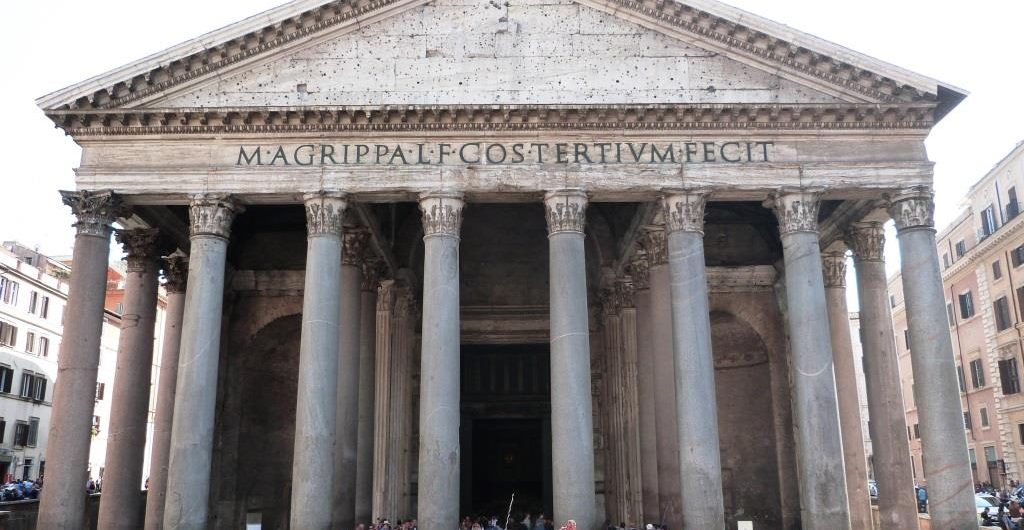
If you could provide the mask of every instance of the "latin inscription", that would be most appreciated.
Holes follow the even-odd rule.
[[[473,165],[540,164],[669,164],[692,163],[766,163],[771,161],[774,142],[729,141],[723,142],[644,143],[632,142],[552,143],[497,143],[475,142],[460,144],[305,144],[294,146],[239,146],[237,166],[303,166],[354,165],[440,165],[463,164]]]

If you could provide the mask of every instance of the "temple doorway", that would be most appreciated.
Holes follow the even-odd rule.
[[[513,517],[523,513],[550,513],[552,503],[549,352],[547,343],[522,345],[464,345],[462,349],[461,496],[461,514],[473,516],[498,516],[500,526],[504,526],[512,494],[516,496],[512,508]]]

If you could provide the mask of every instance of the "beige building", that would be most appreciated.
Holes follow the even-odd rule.
[[[74,189],[61,195],[77,217],[76,264],[68,304],[84,340],[66,344],[60,360],[84,367],[57,387],[51,443],[56,448],[38,517],[49,528],[80,527],[85,513],[77,495],[89,425],[76,422],[95,384],[96,318],[112,223],[121,222],[128,253],[124,311],[141,319],[122,331],[118,375],[132,382],[113,398],[111,448],[98,524],[154,528],[351,528],[372,518],[417,519],[422,530],[452,530],[463,515],[503,515],[514,492],[518,510],[578,521],[580,530],[597,530],[606,520],[638,527],[651,520],[682,530],[719,528],[753,520],[761,528],[861,529],[869,526],[868,471],[845,286],[846,244],[855,255],[875,479],[883,491],[913,490],[904,413],[881,405],[902,402],[887,295],[880,222],[896,220],[906,276],[914,365],[932,382],[919,409],[936,526],[961,529],[977,522],[951,346],[946,329],[933,223],[932,168],[923,142],[933,127],[966,96],[962,90],[714,1],[297,0],[38,99],[42,111],[84,149]],[[144,506],[133,485],[142,474],[158,269],[170,270],[166,343],[158,393],[151,487]],[[893,528],[912,528],[918,519],[912,498],[892,494],[879,498],[879,514]],[[164,262],[161,239],[180,250]]]
[[[1009,479],[1022,480],[1024,471],[1024,395],[1021,391],[1022,298],[1024,287],[1024,222],[1017,190],[1024,189],[1024,146],[1022,142],[972,187],[964,199],[965,209],[937,238],[937,248],[942,266],[947,315],[960,384],[962,405],[972,467],[976,481],[1001,486]],[[899,334],[907,328],[899,276],[890,281],[905,397],[912,395],[915,382],[909,364],[908,344]],[[916,470],[921,470],[921,448],[915,428],[917,424],[915,399],[907,397],[906,406]]]

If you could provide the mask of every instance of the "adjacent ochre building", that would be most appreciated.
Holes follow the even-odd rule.
[[[127,251],[124,310],[134,324],[122,328],[110,429],[123,435],[109,441],[99,527],[350,529],[373,518],[416,518],[422,530],[452,530],[462,514],[503,514],[515,492],[514,509],[575,520],[581,530],[595,530],[609,521],[705,530],[753,519],[760,528],[857,529],[869,526],[868,471],[845,289],[858,289],[875,480],[883,491],[911,491],[913,478],[896,353],[884,271],[882,222],[894,218],[899,234],[914,368],[929,383],[918,406],[934,525],[961,530],[977,524],[933,224],[932,167],[923,144],[932,127],[966,97],[963,91],[712,0],[509,0],[298,0],[38,99],[42,111],[84,149],[74,189],[61,194],[78,219],[68,327],[81,341],[63,343],[61,365],[79,368],[62,377],[55,395],[47,479],[38,519],[45,528],[79,528],[90,423],[82,418],[98,374],[98,314],[113,222]],[[168,277],[167,313],[147,503],[133,486],[141,479],[159,270]],[[891,495],[878,499],[883,528],[912,528],[918,520],[912,496]],[[847,245],[853,251],[858,285],[845,286]]]
[[[964,200],[966,209],[938,236],[937,245],[944,282],[946,310],[958,373],[963,414],[974,478],[978,483],[987,482],[999,487],[1024,477],[1024,398],[1021,391],[1021,357],[1024,279],[1024,224],[1017,189],[1024,189],[1024,146],[1022,142],[972,187]],[[894,307],[894,322],[901,354],[905,396],[910,396],[915,382],[909,363],[909,344],[900,338],[901,329],[906,329],[902,293],[898,275],[890,281]],[[916,400],[908,398],[906,404],[914,460],[919,474],[922,457],[917,428]]]

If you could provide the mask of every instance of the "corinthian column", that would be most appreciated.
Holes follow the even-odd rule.
[[[870,529],[872,525],[866,455],[862,430],[856,368],[850,331],[850,321],[846,298],[846,271],[847,265],[845,251],[823,253],[822,262],[829,321],[832,341],[833,359],[847,483],[847,496],[850,507],[851,523],[853,529]],[[896,410],[902,417],[903,409],[901,404]],[[892,497],[906,497],[914,502],[909,495]],[[885,491],[906,491],[901,489]],[[903,528],[913,528],[912,524]],[[863,312],[863,299],[861,305]]]
[[[346,231],[343,240],[344,247],[341,270],[340,295],[340,317],[337,366],[337,404],[336,445],[334,462],[333,525],[334,530],[352,530],[355,526],[356,454],[357,450],[360,328],[360,295],[362,280],[361,264],[368,235],[367,231],[355,229]]]
[[[594,530],[598,522],[595,503],[593,431],[588,314],[584,241],[585,212],[587,204],[587,194],[578,190],[563,190],[548,193],[545,198],[550,254],[550,333],[552,452],[554,517],[558,520],[574,519],[581,530]]]
[[[374,409],[376,322],[376,307],[379,270],[377,261],[365,259],[362,263],[362,279],[360,295],[358,411],[355,516],[356,523],[371,524],[372,510],[374,455]]]
[[[795,419],[802,519],[804,530],[847,530],[851,528],[833,367],[831,341],[821,263],[818,227],[819,195],[808,191],[781,192],[774,200],[774,209],[779,222],[785,265],[786,298],[791,349],[791,374]]]
[[[675,367],[672,322],[672,302],[666,233],[663,226],[654,225],[646,228],[643,237],[643,244],[649,259],[650,303],[649,324],[652,331],[648,355],[651,356],[654,373],[653,378],[655,391],[654,400],[656,423],[656,450],[659,511],[653,520],[660,521],[672,529],[681,528],[682,524],[678,417],[676,407]]]
[[[689,530],[724,528],[724,515],[714,367],[711,338],[708,295],[703,246],[703,233],[706,193],[688,191],[668,194],[662,199],[667,232],[668,257],[671,279],[673,346],[675,362],[675,381],[681,475],[683,528]]]
[[[922,187],[908,190],[892,198],[889,212],[896,224],[901,255],[902,278],[909,331],[912,366],[915,380],[926,383],[919,386],[917,400],[923,452],[923,465],[928,489],[929,507],[933,528],[960,530],[977,527],[973,485],[963,425],[963,416],[952,347],[945,311],[945,300],[937,256],[933,216],[934,208],[932,191]]]
[[[118,197],[109,192],[73,192],[61,191],[63,203],[70,207],[77,218],[73,260],[73,271],[66,311],[67,318],[58,359],[59,379],[55,386],[49,435],[46,481],[39,510],[38,527],[59,530],[74,530],[85,527],[85,497],[82,485],[87,481],[87,468],[100,350],[111,226],[115,219],[128,213]]]
[[[101,500],[98,522],[100,529],[119,529],[134,530],[143,525],[141,491],[152,362],[158,285],[159,231],[155,229],[136,229],[117,232],[116,239],[122,244],[127,255],[124,302],[113,391],[113,397],[106,452],[104,479],[107,484]]]
[[[381,518],[394,517],[395,506],[390,502],[390,491],[394,487],[389,478],[395,463],[391,461],[391,446],[390,442],[393,424],[391,412],[392,339],[394,324],[394,310],[397,288],[395,280],[382,280],[377,290],[376,312],[374,402],[374,437],[372,517],[374,521]]]
[[[459,281],[459,237],[464,203],[459,193],[428,193],[420,198],[420,208],[423,214],[424,244],[424,279],[422,328],[418,523],[421,530],[450,530],[457,527],[459,519],[459,481],[460,459],[459,429],[460,421],[460,342]]]
[[[188,257],[181,250],[165,258],[164,272],[167,300],[165,323],[161,353],[157,400],[154,420],[152,450],[151,449],[149,484],[146,499],[145,530],[161,530],[166,496],[167,476],[174,403],[185,294],[188,271]]]
[[[657,437],[658,428],[655,412],[655,397],[658,391],[655,387],[653,307],[649,276],[650,264],[648,253],[641,249],[631,264],[631,270],[636,290],[635,297],[636,313],[637,363],[638,425],[642,506],[642,522],[660,520],[658,492],[658,468]]]
[[[868,401],[875,476],[880,491],[912,491],[913,478],[901,381],[894,336],[884,259],[884,230],[881,223],[857,223],[848,232],[847,242],[854,254],[860,310],[860,325],[863,350],[863,363]],[[914,527],[918,518],[915,499],[908,495],[880,495],[878,501],[882,530],[895,530]],[[858,480],[864,484],[863,476],[859,474]]]
[[[317,193],[304,196],[307,224],[307,253],[303,297],[302,330],[300,344],[290,520],[291,527],[325,530],[332,526],[332,486],[335,482],[336,402],[337,398],[340,302],[337,294],[342,286],[342,228],[341,221],[347,204],[343,195],[335,193]]]
[[[232,222],[240,208],[228,195],[195,195],[190,204],[190,261],[179,360],[178,376],[173,417],[179,420],[173,422],[164,521],[164,528],[171,530],[202,530],[208,527],[210,475],[214,429],[227,246]]]

